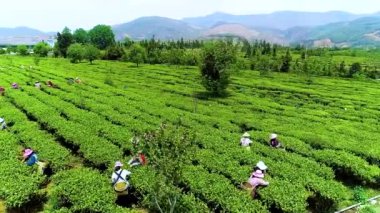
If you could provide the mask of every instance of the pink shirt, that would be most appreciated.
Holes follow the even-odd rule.
[[[252,184],[251,185],[255,187],[260,185],[265,186],[269,185],[269,182],[266,181],[261,178],[254,177],[253,175],[253,173],[249,179],[248,178],[248,183]]]

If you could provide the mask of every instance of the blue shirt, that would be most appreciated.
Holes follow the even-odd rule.
[[[32,154],[32,156],[30,156],[28,160],[27,159],[26,163],[28,166],[32,166],[36,163],[38,162],[37,155],[36,154]]]

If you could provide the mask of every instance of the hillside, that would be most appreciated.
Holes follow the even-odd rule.
[[[310,45],[329,42],[328,46],[380,46],[380,14],[357,15],[344,12],[337,11],[321,13],[311,12],[303,12],[283,11],[269,14],[249,15],[234,15],[223,13],[216,13],[202,17],[186,18],[179,20],[156,16],[139,18],[130,22],[112,26],[117,40],[121,40],[127,36],[135,40],[148,39],[154,37],[161,40],[176,40],[181,38],[188,39],[205,39],[226,36],[236,36],[245,38],[249,40],[266,40],[270,42],[286,45],[290,43],[302,43]],[[55,33],[45,33],[34,29],[23,27],[13,29],[7,28],[0,28],[0,44],[34,44]]]
[[[325,39],[326,38],[331,39],[335,44],[344,43],[348,43],[355,46],[373,43],[379,45],[378,34],[377,34],[380,29],[380,17],[365,17],[367,18],[362,18],[349,22],[343,22],[331,24],[314,28],[310,30],[306,38],[309,40]]]
[[[340,11],[324,12],[307,12],[285,11],[280,11],[269,14],[247,15],[234,15],[223,13],[215,13],[207,16],[201,17],[185,18],[182,20],[193,26],[196,26],[204,28],[208,28],[214,25],[219,22],[236,23],[252,27],[264,27],[285,30],[289,28],[303,26],[314,26],[323,25],[336,22],[350,21],[363,16]]]
[[[26,27],[18,27],[16,28],[0,28],[0,45],[15,44],[33,44],[37,43],[42,40],[46,40],[50,38],[55,33],[47,33],[34,29]]]
[[[114,29],[118,39],[128,36],[134,39],[143,39],[155,37],[164,40],[186,38],[184,39],[199,38],[209,38],[225,36],[236,36],[245,38],[249,40],[266,40],[273,43],[286,44],[299,42],[311,45],[316,44],[330,40],[329,46],[339,45],[350,46],[375,45],[380,45],[378,32],[380,29],[380,19],[378,14],[372,14],[371,17],[361,17],[365,15],[357,15],[341,12],[314,13],[286,11],[263,15],[254,15],[238,16],[222,13],[217,13],[204,17],[190,18],[186,18],[181,21],[177,20],[159,17],[149,17],[141,18],[125,24],[115,26]]]
[[[143,17],[128,23],[113,26],[114,31],[117,39],[121,39],[126,36],[130,37],[134,39],[149,39],[154,36],[158,39],[166,40],[183,38],[188,39],[192,39],[196,38],[200,35],[198,30],[189,26],[189,25],[184,22],[177,20],[161,17]]]
[[[287,44],[287,42],[285,38],[280,34],[276,34],[272,31],[270,31],[263,29],[258,28],[256,29],[247,27],[243,25],[239,24],[220,24],[206,30],[202,33],[203,38],[208,38],[228,36],[235,36],[243,38],[249,40],[265,40],[272,43],[283,44]]]
[[[18,36],[20,37],[31,36],[37,36],[46,35],[46,33],[38,30],[26,27],[8,28],[1,28],[0,26],[0,37]]]

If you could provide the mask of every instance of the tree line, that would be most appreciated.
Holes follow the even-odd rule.
[[[110,26],[102,25],[97,25],[92,30],[77,29],[73,33],[67,28],[57,35],[57,43],[54,49],[54,56],[68,57],[75,63],[87,58],[91,63],[94,59],[116,60],[120,60],[132,62],[138,66],[143,63],[154,64],[164,64],[180,66],[196,66],[201,65],[202,52],[207,48],[209,41],[201,40],[185,40],[183,39],[167,41],[163,41],[153,38],[139,41],[135,41],[127,37],[121,41],[116,41],[112,30]],[[366,64],[345,62],[344,60],[340,61],[333,60],[333,56],[339,52],[342,53],[341,49],[330,49],[326,48],[312,49],[307,49],[301,45],[290,47],[274,44],[264,41],[255,41],[251,42],[247,40],[239,38],[227,38],[229,45],[236,50],[236,62],[233,64],[239,69],[244,69],[259,70],[263,75],[273,72],[293,72],[301,75],[308,76],[317,75],[324,76],[377,78],[380,77],[380,68]]]
[[[115,36],[110,26],[104,25],[98,25],[88,31],[81,28],[72,32],[69,28],[65,27],[62,31],[57,33],[55,46],[51,48],[45,42],[41,42],[35,45],[33,49],[34,56],[46,57],[50,52],[55,57],[60,57],[69,58],[71,62],[76,63],[86,59],[91,63],[95,60],[99,59],[108,60],[120,60],[132,62],[138,66],[143,63],[154,64],[164,64],[180,66],[203,66],[202,55],[212,43],[217,46],[217,43],[204,40],[186,40],[182,39],[169,41],[163,41],[153,38],[139,41],[135,41],[127,37],[123,40],[119,41],[115,41]],[[255,41],[251,42],[240,38],[228,38],[224,40],[230,48],[234,49],[234,67],[238,69],[245,69],[258,70],[262,75],[266,75],[272,72],[290,72],[305,76],[311,76],[315,75],[326,76],[373,78],[380,78],[380,73],[379,68],[374,65],[355,62],[350,63],[343,60],[338,61],[333,57],[340,54],[345,54],[344,50],[336,48],[307,49],[300,45],[290,47],[274,44],[264,41]],[[28,55],[28,48],[24,44],[11,49],[21,55]],[[6,51],[0,48],[0,54]],[[350,50],[346,50],[347,54],[351,54]]]

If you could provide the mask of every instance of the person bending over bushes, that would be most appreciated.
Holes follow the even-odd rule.
[[[247,132],[245,132],[242,136],[240,140],[240,144],[241,146],[247,148],[245,149],[250,150],[250,145],[252,144],[252,140],[250,138],[250,134]]]
[[[31,166],[38,165],[38,170],[40,174],[44,174],[46,166],[46,163],[44,162],[39,161],[38,158],[37,154],[31,149],[29,148],[23,150],[23,160],[21,160],[27,164],[25,165]]]
[[[112,185],[115,191],[116,192],[120,194],[124,194],[128,193],[128,189],[130,185],[128,181],[128,179],[131,174],[131,172],[127,170],[123,169],[122,170],[123,165],[120,161],[116,161],[118,162],[115,162],[114,171],[112,174],[111,178],[112,182]]]

